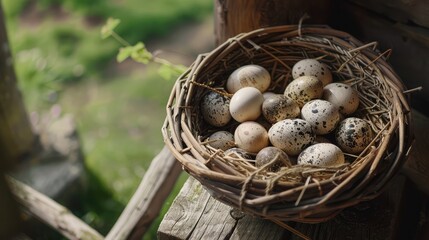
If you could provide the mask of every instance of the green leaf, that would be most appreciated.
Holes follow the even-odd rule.
[[[107,38],[111,36],[115,28],[119,25],[120,21],[119,19],[109,18],[108,19],[106,23],[101,29],[101,35],[102,39],[103,39]]]
[[[122,62],[126,59],[131,56],[131,54],[133,51],[133,47],[131,46],[127,47],[123,47],[119,49],[119,52],[117,56],[117,62]]]
[[[152,60],[152,54],[147,50],[142,42],[140,42],[133,46],[132,45],[133,50],[131,54],[131,58],[137,62],[139,62],[145,64],[150,63],[148,62]]]
[[[149,63],[152,59],[152,54],[146,49],[144,44],[141,42],[139,42],[133,46],[129,46],[121,48],[120,48],[119,52],[117,56],[117,62],[121,62],[130,57],[135,61],[138,62],[145,64]]]

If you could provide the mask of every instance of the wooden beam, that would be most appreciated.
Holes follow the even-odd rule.
[[[105,238],[100,234],[74,215],[66,208],[46,196],[21,182],[10,177],[7,178],[9,184],[16,199],[20,204],[24,210],[56,230],[64,236],[70,239],[89,240],[100,240]]]
[[[137,190],[113,227],[106,237],[107,240],[140,239],[149,227],[153,220],[158,216],[159,212],[172,189],[177,179],[181,172],[181,166],[168,149],[167,147],[164,147],[162,151],[153,159],[149,168],[145,174]]]
[[[30,151],[32,148],[35,140],[35,136],[32,131],[30,123],[23,103],[22,98],[17,86],[16,79],[13,67],[13,60],[11,56],[10,47],[7,36],[4,17],[2,8],[0,3],[0,161],[2,161],[10,166],[19,158]]]
[[[0,221],[0,239],[11,239],[20,232],[21,219],[20,218],[18,206],[10,191],[10,189],[6,181],[1,170],[1,161],[0,164]]]
[[[359,5],[367,9],[378,13],[396,22],[407,23],[411,22],[415,24],[419,25],[423,27],[429,27],[429,1],[425,0],[370,0],[372,1],[364,0],[348,0]]]
[[[298,24],[300,18],[307,14],[311,17],[305,23],[327,23],[331,15],[331,4],[332,0],[268,0],[264,1],[258,0],[215,0],[215,26],[216,44],[218,45],[225,41],[229,38],[241,33],[250,31],[267,26],[274,26],[288,24]]]

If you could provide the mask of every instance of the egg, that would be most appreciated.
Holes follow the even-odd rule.
[[[263,94],[264,100],[266,100],[273,97],[277,96],[279,94],[277,94],[273,92],[264,92]]]
[[[294,79],[298,78],[302,76],[314,76],[322,82],[324,86],[332,82],[332,75],[327,65],[318,61],[314,59],[304,59],[299,61],[293,66],[292,71],[292,76]]]
[[[335,138],[338,146],[345,152],[353,154],[358,154],[364,150],[371,142],[373,139],[373,133],[370,124],[364,120],[359,118],[354,117],[350,117],[341,121],[335,133]]]
[[[265,118],[271,123],[275,123],[281,120],[287,119],[294,118],[298,117],[300,113],[300,109],[297,103],[293,100],[283,95],[280,94],[265,100],[262,105],[262,113]]]
[[[269,87],[271,82],[271,77],[268,71],[264,68],[258,65],[246,65],[237,69],[231,74],[227,80],[226,85],[226,90],[230,93],[235,93],[240,89],[244,87],[254,87],[261,91],[261,92],[265,92]]]
[[[309,102],[304,105],[301,110],[301,118],[307,121],[312,127],[316,135],[322,135],[327,134],[334,130],[337,125],[339,121],[340,117],[338,110],[333,104],[329,102],[324,100],[317,99]]]
[[[234,138],[236,146],[242,149],[251,153],[256,153],[265,147],[269,145],[269,140],[267,132],[265,128],[260,124],[256,122],[250,121],[246,121],[248,122],[241,123],[236,129],[234,133]]]
[[[345,115],[349,115],[355,112],[359,105],[359,96],[357,91],[347,84],[341,83],[332,83],[325,86],[323,90],[323,99],[330,102],[338,108],[341,113]]]
[[[268,133],[269,139],[272,145],[282,150],[291,157],[297,155],[314,141],[315,135],[310,124],[306,121],[301,119],[286,119],[276,123],[269,129]]]
[[[232,119],[229,109],[230,104],[230,100],[224,96],[218,93],[211,91],[204,95],[201,102],[200,106],[202,115],[204,120],[208,123],[213,126],[220,127],[224,126]]]
[[[317,79],[316,77],[312,76],[303,76],[294,80],[287,86],[285,90],[284,95],[294,100],[298,103],[299,107],[301,107],[307,102],[311,100],[321,98],[323,93],[323,86],[322,82]]]
[[[344,154],[336,145],[329,143],[319,143],[311,146],[302,151],[298,157],[297,161],[299,165],[307,164],[310,165],[314,165],[324,167],[332,167],[340,165],[345,163],[345,159]]]
[[[252,159],[252,154],[242,149],[234,147],[235,148],[231,148],[225,151],[224,154],[225,156],[229,156],[235,158],[239,158],[248,159],[248,160]]]
[[[278,148],[269,146],[264,148],[257,153],[255,160],[255,165],[258,169],[265,165],[269,163],[271,163],[269,167],[268,166],[268,170],[274,172],[278,171],[281,167],[291,167],[292,165],[287,154],[280,149]]]
[[[256,120],[261,114],[261,107],[264,100],[261,92],[257,89],[253,87],[244,87],[237,91],[232,97],[230,101],[229,110],[231,115],[236,121],[241,122]]]
[[[208,144],[214,148],[224,150],[224,151],[231,148],[235,146],[233,134],[227,131],[217,131],[210,135],[207,140],[209,142]]]

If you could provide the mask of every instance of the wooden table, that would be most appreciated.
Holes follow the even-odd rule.
[[[411,181],[409,176],[416,176],[417,172],[424,173],[429,165],[429,134],[429,119],[423,115],[415,112],[414,116],[416,141],[412,154],[403,171],[394,178],[381,196],[371,201],[361,203],[353,207],[346,209],[334,218],[326,222],[317,224],[307,224],[291,222],[287,224],[312,239],[334,240],[355,239],[428,239],[429,214],[428,209],[429,197],[424,193],[428,174],[423,179]],[[244,214],[212,198],[199,182],[190,176],[165,216],[158,230],[158,239],[282,239],[301,239],[300,237],[268,220]]]

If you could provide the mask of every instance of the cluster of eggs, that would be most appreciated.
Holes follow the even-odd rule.
[[[215,127],[224,127],[233,119],[240,123],[233,133],[224,130],[215,132],[209,136],[207,140],[212,147],[224,150],[226,154],[234,152],[246,158],[256,155],[255,160],[256,167],[260,167],[270,163],[270,171],[276,171],[283,166],[289,167],[294,164],[307,164],[325,167],[341,165],[345,162],[344,152],[352,154],[360,154],[373,139],[373,133],[368,122],[352,115],[357,109],[359,105],[359,96],[356,90],[346,83],[333,82],[332,74],[327,65],[314,59],[305,59],[296,63],[292,69],[293,80],[286,87],[283,94],[268,92],[271,82],[271,76],[265,68],[257,65],[245,65],[235,70],[227,79],[225,90],[233,96],[230,98],[213,91],[208,92],[201,101],[201,113],[205,121]],[[328,134],[335,144],[331,143],[326,137]],[[297,156],[296,161],[290,161]]]

